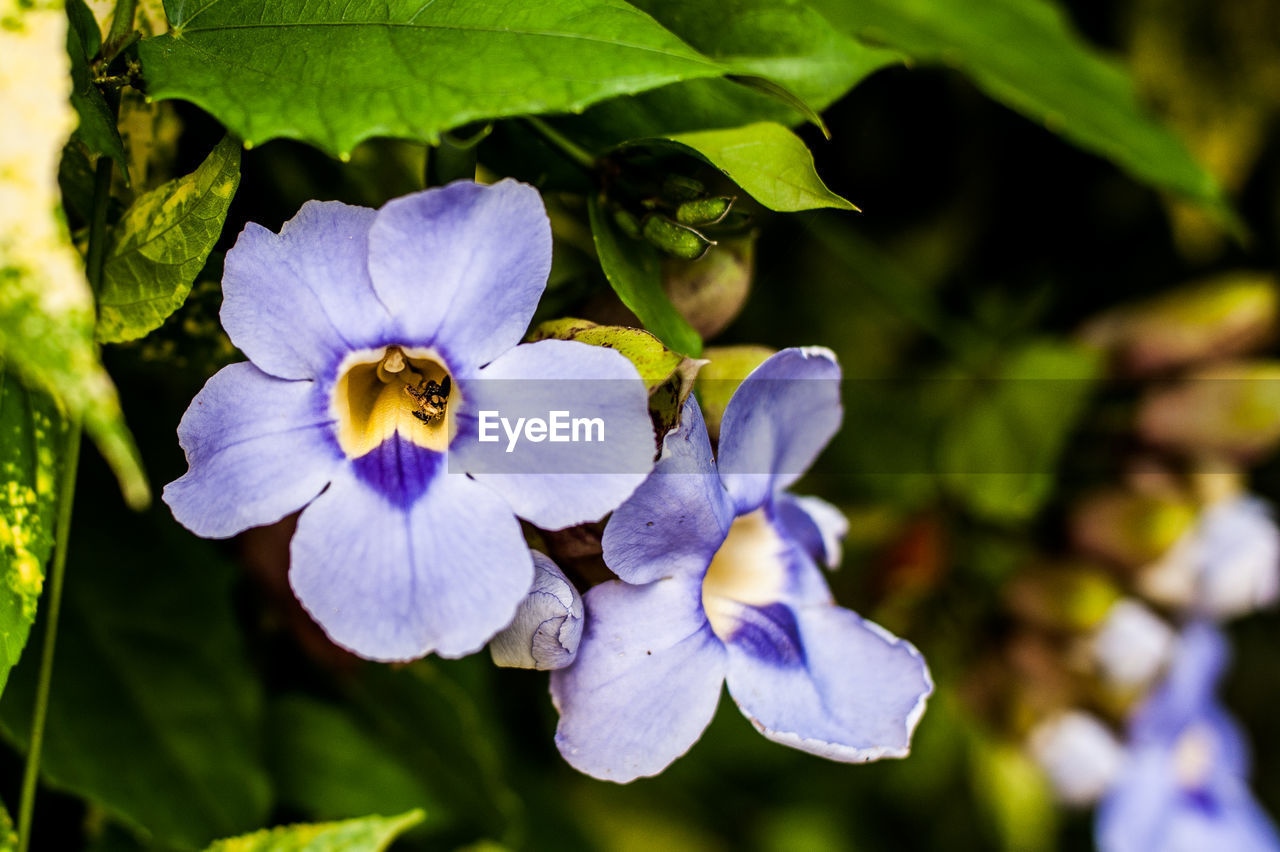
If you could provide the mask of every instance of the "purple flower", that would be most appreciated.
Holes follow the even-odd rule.
[[[621,579],[596,586],[585,595],[587,623],[575,665],[552,673],[552,698],[561,715],[556,738],[560,750],[571,765],[595,777],[622,782],[658,773],[691,747],[711,720],[724,683],[741,710],[767,738],[820,756],[852,762],[904,756],[932,685],[925,664],[914,647],[834,603],[817,561],[833,564],[845,522],[833,506],[786,492],[837,431],[842,418],[838,364],[826,349],[787,349],[766,360],[742,383],[725,409],[716,462],[698,404],[691,399],[683,409],[681,426],[665,438],[662,458],[649,479],[612,516],[603,535],[604,560]]]
[[[1280,841],[1270,820],[1254,800],[1247,785],[1248,761],[1245,738],[1215,697],[1215,688],[1228,654],[1225,640],[1217,629],[1207,622],[1196,622],[1184,629],[1172,666],[1161,685],[1140,705],[1129,723],[1129,753],[1124,768],[1100,805],[1095,826],[1098,845],[1105,852],[1174,852],[1208,850],[1246,852],[1280,849]]]
[[[516,517],[552,529],[597,519],[628,497],[652,467],[652,437],[645,388],[632,365],[615,351],[560,340],[518,345],[546,283],[551,260],[551,233],[541,199],[533,188],[507,180],[491,187],[462,182],[396,199],[379,210],[310,201],[276,234],[250,223],[226,257],[221,318],[229,336],[251,361],[229,366],[208,380],[177,429],[191,469],[163,491],[176,518],[199,536],[226,537],[303,509],[292,543],[290,580],[297,597],[336,643],[366,657],[386,660],[473,653],[511,620],[534,580],[534,566]],[[481,412],[546,414],[559,408],[601,422],[597,442],[585,443],[526,442],[517,453],[479,439]]]

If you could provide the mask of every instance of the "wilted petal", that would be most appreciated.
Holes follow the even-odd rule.
[[[334,202],[309,201],[276,234],[251,222],[225,257],[221,322],[234,343],[263,371],[282,378],[324,378],[349,350],[386,342],[392,320],[374,293],[367,267],[368,235],[376,211]]]
[[[193,400],[178,427],[179,440],[186,454],[190,471],[164,488],[163,498],[178,521],[198,535],[213,538],[229,537],[250,527],[272,523],[304,506],[321,491],[343,464],[343,457],[331,435],[332,419],[310,381],[286,381],[269,376],[248,362],[228,365],[211,378]]]
[[[604,562],[621,580],[639,585],[674,575],[700,575],[724,540],[734,513],[716,470],[702,414],[692,395],[682,409],[680,425],[664,437],[662,456],[651,475],[611,517],[605,529],[602,541]]]
[[[863,762],[888,757],[902,757],[908,754],[911,736],[933,687],[925,663],[915,648],[848,610],[828,605],[791,608],[776,606],[756,609],[758,617],[741,621],[741,628],[725,642],[729,652],[728,690],[744,714],[769,739],[817,755],[845,762]]]
[[[742,382],[727,405],[719,430],[718,464],[723,482],[740,514],[762,506],[771,494],[788,486],[804,473],[839,429],[843,415],[840,397],[840,369],[832,351],[819,347],[785,349],[768,358]]]
[[[616,351],[572,341],[546,340],[515,347],[461,384],[462,407],[457,416],[457,434],[449,448],[449,471],[466,472],[504,498],[519,516],[542,528],[554,530],[599,519],[631,495],[653,468],[654,442],[646,387],[631,362]],[[519,427],[537,418],[548,428],[535,434]],[[482,433],[481,413],[487,412],[488,429]],[[557,411],[561,427],[555,428],[550,418]],[[478,440],[483,433],[495,439],[489,443]]]
[[[484,365],[519,342],[547,283],[552,253],[550,224],[537,189],[506,179],[489,187],[464,180],[393,200],[380,209],[369,233],[369,268],[376,291],[408,341],[437,346],[457,359],[455,368],[474,368]]]
[[[702,615],[697,584],[671,578],[639,587],[613,580],[592,589],[585,596],[587,622],[576,663],[551,674],[552,698],[561,715],[555,739],[564,758],[577,769],[596,778],[621,782],[659,773],[694,744],[713,717],[726,671],[725,650]]]
[[[302,513],[291,546],[290,582],[298,599],[334,642],[364,657],[386,661],[413,659],[432,652],[448,657],[464,656],[479,649],[511,620],[533,581],[532,558],[511,510],[491,492],[466,477],[436,472],[419,498],[407,505],[379,490],[353,471],[342,475]]]
[[[514,621],[491,641],[489,647],[494,662],[499,666],[548,670],[563,668],[574,661],[583,629],[583,603],[576,589],[551,559],[538,551],[532,551],[535,575],[533,588],[521,603]]]

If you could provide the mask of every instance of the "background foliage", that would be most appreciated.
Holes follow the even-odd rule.
[[[217,850],[378,849],[402,833],[396,848],[806,849],[1073,848],[1088,842],[1087,818],[1057,813],[1017,743],[1025,726],[998,686],[1021,635],[1010,588],[1033,567],[1067,552],[1072,502],[1089,488],[1119,481],[1144,385],[1124,381],[1078,331],[1100,313],[1214,273],[1239,270],[1271,294],[1280,238],[1280,68],[1273,47],[1280,14],[1265,2],[1048,3],[1043,0],[816,0],[470,2],[175,0],[111,4],[0,1],[0,104],[23,131],[0,148],[0,567],[1,799],[15,809],[39,676],[43,578],[54,546],[59,481],[81,424],[98,449],[80,465],[35,821],[38,848],[201,849],[224,837]],[[537,320],[568,316],[644,325],[676,353],[697,356],[705,345],[824,345],[837,350],[847,381],[845,428],[800,489],[838,502],[854,521],[844,569],[832,578],[837,598],[920,646],[939,684],[907,761],[847,767],[767,744],[726,701],[704,740],[660,778],[618,788],[575,775],[555,753],[545,675],[493,669],[486,656],[392,667],[363,663],[331,647],[293,600],[286,582],[288,522],[215,544],[192,537],[146,497],[186,468],[173,431],[192,395],[218,367],[240,358],[217,326],[221,258],[247,221],[276,229],[311,197],[375,206],[412,190],[476,173],[517,176],[545,191],[557,239],[554,271]],[[1280,813],[1280,733],[1268,720],[1280,689],[1269,655],[1277,620],[1265,613],[1233,626],[1239,650],[1227,697],[1256,740],[1256,791],[1269,812]],[[1254,490],[1280,500],[1280,472],[1264,438],[1250,458]],[[713,355],[707,376],[731,375],[738,351]],[[1189,325],[1213,336],[1210,312],[1192,308]],[[1270,397],[1251,436],[1280,420]],[[667,176],[696,179],[703,188],[683,197]]]

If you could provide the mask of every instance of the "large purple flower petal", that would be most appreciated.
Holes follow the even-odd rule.
[[[367,268],[368,236],[376,211],[334,202],[310,201],[277,234],[250,222],[225,258],[221,322],[234,343],[264,372],[287,379],[328,377],[329,372],[350,350],[386,342],[392,320],[375,294]]]
[[[639,587],[613,580],[594,588],[585,596],[587,625],[574,665],[551,673],[552,698],[561,715],[555,741],[564,758],[574,767],[597,778],[622,782],[659,773],[694,744],[708,725],[718,703],[726,668],[725,651],[702,615],[698,583],[670,578]]]
[[[353,471],[342,475],[302,513],[291,546],[290,582],[298,599],[334,642],[364,657],[381,660],[408,660],[433,652],[456,658],[476,651],[512,620],[533,579],[533,562],[518,525],[509,508],[489,490],[462,475],[449,475],[438,469],[422,495],[408,507],[390,499]]]
[[[568,341],[546,340],[514,347],[473,376],[459,382],[462,406],[457,415],[457,434],[450,446],[449,470],[469,473],[507,500],[518,516],[549,530],[599,519],[630,496],[653,468],[654,442],[645,386],[631,362],[614,350]],[[561,413],[563,429],[553,429],[536,440],[524,430],[514,442],[497,418],[506,418],[512,431],[519,431],[520,418],[549,420],[553,412]],[[581,420],[598,420],[598,425],[572,423]],[[481,442],[482,431],[494,441]]]
[[[921,715],[932,685],[925,663],[913,646],[849,611],[835,606],[790,607],[778,604],[762,607],[743,607],[736,630],[726,643],[729,654],[728,688],[739,708],[768,739],[824,757],[845,762],[860,762],[907,755],[913,730]]]
[[[250,527],[272,523],[304,506],[323,489],[343,463],[343,456],[331,436],[331,417],[309,381],[289,381],[273,378],[248,362],[229,365],[214,375],[197,395],[179,423],[178,434],[189,465],[188,473],[165,487],[163,497],[178,521],[198,535],[213,538],[229,537]]]
[[[401,333],[408,342],[437,346],[455,359],[455,368],[479,367],[520,342],[549,276],[552,248],[550,225],[539,193],[530,186],[507,180],[489,187],[463,180],[391,201],[379,210],[370,233],[369,267],[377,293],[397,322]]]
[[[804,473],[839,429],[843,414],[840,398],[840,369],[832,352],[820,347],[784,349],[766,360],[747,376],[728,403],[721,423],[717,457],[721,477],[740,515],[763,505],[771,494],[788,486]]]
[[[696,400],[691,396],[682,409],[680,426],[665,437],[661,457],[653,472],[628,500],[615,511],[605,529],[602,540],[604,561],[618,577],[629,583],[641,584],[676,575],[700,576],[723,541],[733,519],[733,510],[715,468],[705,423]]]

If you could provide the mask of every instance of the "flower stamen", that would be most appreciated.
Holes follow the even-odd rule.
[[[344,452],[351,458],[363,456],[397,434],[417,445],[440,452],[447,448],[453,429],[448,413],[450,408],[456,409],[457,391],[442,360],[433,350],[394,346],[352,353],[340,366],[332,397],[332,406],[337,422],[337,438]]]

